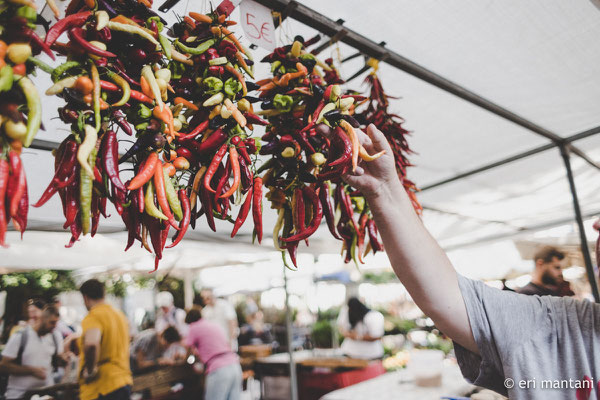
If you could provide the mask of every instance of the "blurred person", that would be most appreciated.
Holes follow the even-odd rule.
[[[8,337],[28,326],[36,326],[40,319],[42,315],[43,310],[47,303],[42,299],[36,298],[32,298],[26,301],[25,308],[25,315],[26,319],[18,321],[11,329]]]
[[[240,334],[238,338],[239,346],[261,344],[271,344],[274,340],[271,332],[271,328],[270,324],[265,324],[263,314],[254,301],[249,301],[246,305],[244,314],[246,322],[240,329]]]
[[[88,313],[82,322],[82,333],[80,341],[80,400],[130,400],[132,377],[129,362],[129,331],[127,319],[123,313],[106,303],[104,299],[105,293],[103,284],[95,279],[90,279],[81,285],[80,290]]]
[[[10,337],[2,353],[2,358],[0,362],[0,373],[9,375],[5,395],[6,399],[20,399],[26,391],[54,384],[53,373],[61,362],[61,357],[63,352],[62,339],[55,330],[59,315],[58,310],[51,305],[45,307],[40,314],[31,325],[27,325],[22,329]]]
[[[160,291],[156,297],[156,304],[159,309],[155,324],[156,331],[160,333],[170,326],[175,327],[182,337],[187,335],[188,328],[185,322],[186,312],[182,309],[175,307],[173,295],[167,291]]]
[[[59,316],[59,318],[56,329],[61,335],[65,339],[76,331],[70,326]],[[60,313],[61,307],[61,302],[59,296],[55,296],[52,300],[50,304],[52,304]]]
[[[204,288],[200,293],[203,304],[202,313],[203,318],[217,323],[223,330],[230,343],[233,350],[237,352],[237,339],[239,332],[237,316],[234,308],[227,300],[220,298],[215,298],[212,289]]]
[[[369,359],[379,359],[383,357],[384,351],[382,342],[382,338],[384,334],[384,317],[380,312],[370,309],[356,297],[350,297],[346,306],[342,308],[338,317],[337,324],[341,335],[345,338],[341,345],[341,349],[344,354],[352,358]]]
[[[131,362],[132,371],[135,373],[148,368],[160,366],[172,365],[185,360],[185,352],[181,358],[180,353],[174,352],[167,353],[171,346],[176,346],[181,340],[181,336],[175,327],[170,326],[161,333],[159,333],[154,329],[148,329],[138,334],[133,341],[131,345]]]
[[[187,313],[186,320],[189,325],[189,333],[185,340],[186,344],[204,365],[205,381],[205,399],[216,400],[240,400],[242,388],[242,372],[238,356],[232,350],[228,339],[219,325],[204,318],[199,310],[193,309]]]
[[[525,286],[517,291],[520,294],[545,296],[544,295],[558,296],[571,295],[572,291],[570,291],[569,283],[564,280],[562,273],[562,261],[565,257],[564,253],[551,246],[545,246],[537,251],[534,256],[534,269],[531,281]]]

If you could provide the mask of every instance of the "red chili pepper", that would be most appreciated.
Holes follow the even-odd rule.
[[[78,204],[78,186],[74,184],[64,189],[65,194],[64,199],[65,208],[64,212],[65,216],[65,222],[63,226],[63,230],[70,226],[74,223],[79,209]]]
[[[62,33],[71,28],[75,27],[79,27],[83,26],[91,14],[90,10],[75,14],[69,15],[61,19],[53,25],[48,31],[45,38],[45,42],[47,46],[51,46],[61,35]]]
[[[190,201],[185,189],[180,189],[178,192],[178,196],[181,203],[182,207],[183,216],[179,226],[179,230],[176,234],[172,243],[165,247],[171,248],[177,245],[183,238],[190,224],[191,220],[191,212]]]
[[[140,214],[142,214],[144,211],[145,204],[144,201],[145,197],[144,196],[144,192],[142,188],[136,189],[134,197],[136,197],[136,200],[138,204],[138,209]]]
[[[225,185],[228,181],[230,173],[230,163],[228,159],[224,168],[221,163],[214,176],[217,178],[217,186],[213,202],[215,206],[215,211],[218,213],[222,213],[221,203],[220,205],[219,197]]]
[[[303,240],[308,238],[316,231],[319,226],[322,219],[323,213],[322,206],[317,195],[313,189],[309,186],[304,186],[301,191],[297,196],[305,196],[311,201],[313,217],[309,226],[305,229],[287,238],[280,239],[285,243]],[[301,215],[299,211],[298,215],[299,219]],[[301,221],[299,221],[301,226],[303,225]]]
[[[257,115],[249,112],[247,112],[243,114],[246,119],[248,123],[260,125],[265,126],[269,124],[269,122],[265,120],[264,120]]]
[[[99,207],[99,197],[94,191],[92,195],[91,207],[92,223],[91,229],[90,233],[92,238],[95,234],[96,234],[99,223],[100,214]]]
[[[227,141],[228,137],[227,133],[221,129],[216,129],[205,141],[201,143],[194,141],[190,142],[194,145],[194,150],[199,154],[203,154],[211,152],[215,150],[221,146]]]
[[[100,57],[113,58],[117,57],[117,55],[113,53],[99,48],[87,41],[84,37],[85,31],[79,27],[75,27],[68,31],[69,38],[87,52]]]
[[[335,139],[339,147],[342,151],[342,155],[337,159],[325,164],[329,167],[334,167],[345,164],[352,161],[352,144],[348,137],[340,126],[336,126],[335,131]]]
[[[128,238],[126,246],[124,251],[126,251],[134,244],[136,236],[135,234],[134,219],[132,213],[137,211],[134,209],[129,207],[124,209],[121,215],[123,221],[126,227],[128,234]]]
[[[33,29],[26,27],[22,31],[23,36],[29,37],[32,44],[36,45],[53,60],[56,59],[54,54],[50,48],[37,34]]]
[[[321,182],[319,185],[319,193],[318,193],[329,230],[333,237],[339,240],[342,240],[335,228],[335,218],[332,205],[331,204],[331,199],[329,193],[329,185],[325,182]]]
[[[213,197],[207,189],[203,186],[201,186],[199,192],[199,197],[202,204],[208,225],[213,232],[216,232],[214,217],[213,212]]]
[[[253,203],[252,204],[252,209],[254,226],[254,230],[259,244],[261,243],[263,234],[262,217],[262,186],[263,182],[261,177],[255,177],[252,192]]]
[[[383,247],[381,243],[379,241],[377,237],[378,235],[376,226],[374,220],[370,219],[367,223],[367,229],[369,236],[369,241],[373,250],[374,254],[378,251],[383,251]]]
[[[228,144],[224,142],[221,146],[218,151],[213,158],[204,176],[204,186],[209,192],[215,193],[215,190],[211,189],[210,183],[217,169],[223,158],[227,152]]]
[[[357,246],[358,258],[359,262],[364,263],[363,258],[365,238],[366,236],[366,225],[369,218],[368,214],[367,214],[365,209],[361,215],[359,219],[359,229],[357,233]]]
[[[152,246],[155,256],[155,266],[154,270],[148,272],[150,273],[155,272],[158,268],[159,261],[162,257],[162,232],[163,228],[161,223],[158,219],[144,215],[145,219],[145,224],[149,232]]]
[[[21,198],[17,215],[13,217],[13,223],[17,222],[18,225],[17,229],[21,232],[21,240],[23,237],[24,231],[26,230],[28,219],[28,213],[29,205],[27,188]]]
[[[8,154],[9,161],[11,172],[9,176],[7,198],[10,201],[7,214],[8,215],[13,217],[17,215],[18,209],[21,198],[27,189],[26,184],[25,171],[23,167],[18,153],[12,150]],[[14,186],[11,194],[11,187],[11,186]]]
[[[71,238],[69,242],[65,247],[68,248],[72,247],[79,238],[80,237],[82,232],[81,219],[78,213],[78,215],[75,222],[70,226],[71,234]]]
[[[253,181],[253,175],[249,168],[247,163],[244,157],[240,157],[239,160],[241,175],[241,181],[242,193],[246,193],[250,189],[252,189]],[[242,149],[244,148],[239,148]]]
[[[233,239],[245,221],[248,215],[252,202],[253,197],[251,189],[247,194],[243,204],[241,208],[235,221],[233,229],[231,233],[231,236]]]
[[[74,181],[77,175],[75,171],[77,164],[76,156],[77,152],[77,143],[72,140],[67,140],[65,146],[62,156],[57,166],[55,174],[52,180],[38,201],[33,207],[39,207],[46,203],[59,189],[67,186]]]
[[[116,132],[112,130],[108,130],[103,134],[102,147],[102,156],[101,158],[103,170],[108,176],[112,184],[118,189],[122,191],[126,191],[126,188],[121,180],[119,176],[118,161],[118,145]]]
[[[201,123],[195,128],[192,131],[187,134],[179,136],[178,139],[181,142],[188,140],[194,139],[195,138],[201,133],[205,131],[209,124],[210,120],[207,119]]]
[[[241,176],[240,175],[240,171],[239,158],[238,153],[235,146],[229,146],[229,156],[228,160],[230,164],[231,172],[232,170],[233,180],[230,189],[221,195],[220,194],[220,198],[225,198],[229,197],[234,194],[238,187],[240,183]]]
[[[0,245],[6,248],[5,238],[7,227],[7,221],[5,205],[5,200],[8,183],[9,173],[9,169],[10,169],[8,161],[3,158],[0,161]]]

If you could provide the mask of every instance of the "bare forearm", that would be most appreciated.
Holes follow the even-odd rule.
[[[425,228],[413,209],[410,201],[399,181],[390,185],[377,196],[367,199],[382,238],[386,252],[396,274],[405,286],[416,303],[436,324],[442,331],[470,350],[478,352],[472,336],[466,310],[458,284],[458,280],[455,270],[444,252]]]
[[[87,345],[84,347],[85,363],[84,367],[90,374],[97,367],[98,361],[98,345]]]
[[[0,364],[0,373],[8,375],[18,375],[20,376],[33,375],[31,367],[25,365],[21,365],[12,363],[6,363],[4,364]]]

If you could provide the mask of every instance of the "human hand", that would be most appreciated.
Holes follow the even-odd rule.
[[[90,383],[97,379],[99,374],[98,367],[94,365],[94,369],[92,371],[88,371],[88,369],[84,367],[81,371],[81,376],[85,383]]]
[[[47,376],[47,372],[45,368],[39,367],[30,367],[30,374],[35,377],[41,380],[45,380]]]
[[[360,130],[355,129],[360,142],[369,154],[374,154],[384,150],[385,152],[382,156],[373,161],[368,162],[362,161],[359,157],[359,164],[355,172],[350,172],[342,177],[345,182],[357,189],[367,198],[371,198],[376,197],[381,194],[383,190],[399,182],[396,170],[392,151],[383,133],[376,128],[372,123],[367,128],[366,134]],[[331,136],[331,129],[323,124],[316,127],[318,131],[325,136]]]
[[[168,366],[173,365],[175,364],[174,360],[173,360],[166,358],[159,358],[157,361],[158,365],[163,366]]]

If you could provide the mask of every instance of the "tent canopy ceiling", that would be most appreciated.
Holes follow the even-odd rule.
[[[452,2],[398,0],[394,2],[375,1],[366,6],[357,0],[346,0],[343,8],[336,2],[305,0],[303,4],[335,20],[341,17],[349,28],[377,42],[385,39],[389,49],[561,137],[566,137],[600,125],[600,48],[596,44],[600,35],[600,11],[588,0],[574,0],[567,4],[562,0],[506,1],[502,2],[467,0]],[[495,235],[515,234],[528,227],[567,221],[573,217],[572,204],[563,164],[556,148],[494,169],[423,192],[418,196],[426,208],[424,222],[444,247],[463,245]],[[405,127],[413,132],[408,141],[415,152],[410,159],[416,166],[409,169],[409,178],[422,187],[492,162],[547,144],[549,140],[382,62],[378,73],[387,93],[400,98],[391,101],[390,108],[406,119]],[[573,157],[573,168],[584,215],[600,212],[600,182],[598,171],[577,157]],[[27,150],[23,157],[30,184],[30,197],[36,200],[52,177],[50,152]],[[58,199],[54,198],[42,208],[30,210],[31,228],[61,232],[63,219]],[[38,135],[39,139],[62,141],[69,130],[55,118],[61,99],[44,98],[44,121],[46,130]],[[288,17],[277,32],[279,44],[289,43],[297,33],[309,38],[318,32]],[[164,17],[170,22],[187,11],[208,11],[209,3],[184,0]],[[575,142],[593,159],[600,160],[600,139],[600,135]],[[356,52],[348,46],[340,44],[329,47],[320,56],[337,60]],[[341,76],[350,77],[364,65],[363,57],[359,57],[340,65]],[[115,211],[111,210],[112,217],[101,221],[101,230],[106,233],[122,230],[123,226]],[[323,242],[314,252],[327,248],[337,249],[338,244],[328,240],[326,229],[320,229],[310,249]],[[201,222],[196,232],[191,232],[190,239],[206,240],[211,231]],[[231,227],[225,223],[218,226],[219,235],[211,237],[224,242]],[[265,227],[273,226],[276,214],[265,206]],[[35,81],[42,92],[51,82],[43,73]],[[250,243],[251,224],[246,224],[241,231],[243,242]],[[364,91],[363,74],[347,86]],[[268,65],[258,63],[256,77],[268,76]],[[257,48],[254,59],[261,59],[267,52]],[[232,18],[240,20],[237,10]],[[239,27],[236,31],[246,41]],[[8,266],[3,258],[0,265]]]

